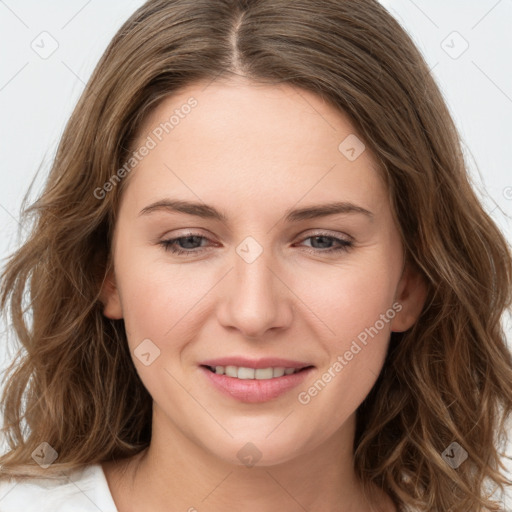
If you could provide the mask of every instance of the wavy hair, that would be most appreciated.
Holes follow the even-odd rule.
[[[511,304],[512,257],[505,238],[480,203],[469,179],[459,136],[440,92],[421,54],[401,25],[375,0],[150,0],[134,13],[117,32],[94,71],[67,124],[43,190],[34,203],[22,209],[24,222],[32,221],[28,237],[8,259],[2,274],[0,304],[21,346],[5,378],[2,407],[8,451],[0,457],[1,477],[49,475],[82,465],[135,455],[150,444],[152,401],[131,360],[123,321],[105,318],[99,292],[112,264],[111,239],[120,197],[128,179],[111,180],[128,159],[142,122],[162,100],[190,83],[238,75],[266,84],[286,83],[314,93],[349,116],[360,137],[373,153],[388,187],[391,204],[409,263],[415,265],[428,285],[427,299],[417,323],[404,333],[392,333],[388,355],[377,383],[358,409],[354,453],[355,472],[364,484],[376,484],[392,497],[401,510],[457,512],[499,510],[491,492],[509,485],[501,458],[506,440],[506,423],[512,411],[512,359],[500,319]],[[43,441],[57,450],[58,459],[43,471],[31,456]],[[454,470],[441,454],[455,441],[468,453],[468,459]]]

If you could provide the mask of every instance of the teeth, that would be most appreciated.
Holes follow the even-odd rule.
[[[265,369],[256,369],[254,372],[255,378],[259,380],[270,379],[274,378],[273,372],[273,368],[267,368]],[[239,379],[240,377],[240,372],[241,368],[239,371]]]
[[[281,367],[275,367],[277,368],[273,368],[273,373],[272,377],[280,377],[284,375],[285,373],[285,368]],[[292,368],[291,370],[294,370],[290,373],[292,373],[296,370]],[[256,371],[256,378],[258,378],[258,375]]]
[[[255,369],[242,367],[238,367],[238,373],[237,375],[238,379],[254,379],[255,375]]]
[[[225,369],[225,375],[231,377],[237,377],[237,368],[234,366],[226,366]]]
[[[264,380],[280,377],[284,375],[290,375],[300,370],[293,368],[273,367],[258,369],[245,367],[227,366],[216,366],[211,368],[216,374],[245,380],[249,379]]]

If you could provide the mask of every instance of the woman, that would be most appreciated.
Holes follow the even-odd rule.
[[[68,124],[42,197],[27,211],[37,219],[29,240],[10,258],[2,279],[2,302],[25,349],[6,383],[3,405],[9,451],[2,458],[1,510],[41,510],[40,496],[48,510],[158,511],[163,510],[212,511],[237,506],[245,510],[428,511],[500,510],[493,488],[506,483],[500,458],[512,401],[512,361],[499,320],[511,301],[511,257],[504,238],[477,199],[469,184],[458,136],[441,95],[420,54],[399,24],[376,1],[151,0],[139,9],[117,33],[92,76]],[[32,325],[22,315],[24,287],[29,286]]]

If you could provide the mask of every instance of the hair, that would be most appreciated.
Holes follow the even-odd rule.
[[[8,259],[2,275],[0,303],[21,345],[5,377],[2,405],[7,452],[0,457],[1,478],[51,475],[79,466],[135,455],[151,443],[152,399],[139,378],[129,352],[123,321],[105,318],[99,292],[112,265],[111,243],[121,194],[128,180],[112,174],[129,160],[142,123],[162,100],[194,82],[241,76],[258,83],[287,84],[316,94],[348,117],[377,162],[388,189],[392,211],[400,233],[408,263],[415,267],[427,284],[427,298],[417,322],[406,332],[392,333],[386,361],[375,386],[358,409],[354,453],[355,472],[368,490],[374,484],[389,494],[402,511],[411,506],[420,511],[499,510],[491,493],[508,485],[501,455],[507,441],[506,424],[512,409],[512,358],[500,320],[511,304],[512,257],[505,238],[479,202],[470,182],[457,131],[438,88],[420,52],[400,24],[376,0],[150,0],[135,12],[117,32],[94,71],[66,127],[44,187],[37,200],[22,211],[24,222],[33,221],[27,239]],[[35,463],[32,454],[45,441],[59,454],[57,460],[44,470]],[[441,455],[455,441],[468,452],[468,459],[454,470]]]

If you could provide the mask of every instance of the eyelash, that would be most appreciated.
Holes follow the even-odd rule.
[[[176,245],[178,241],[193,237],[197,237],[203,239],[208,240],[207,238],[199,234],[191,233],[186,234],[186,235],[172,239],[162,241],[158,243],[163,247],[165,251],[178,255],[183,255],[190,256],[202,253],[207,249],[203,248],[199,250],[192,249],[188,250],[181,249]],[[318,233],[310,236],[302,240],[303,241],[313,238],[325,238],[339,243],[340,245],[336,248],[331,248],[324,250],[311,248],[306,251],[317,254],[347,252],[353,248],[353,242],[348,240],[340,239],[324,233]]]

